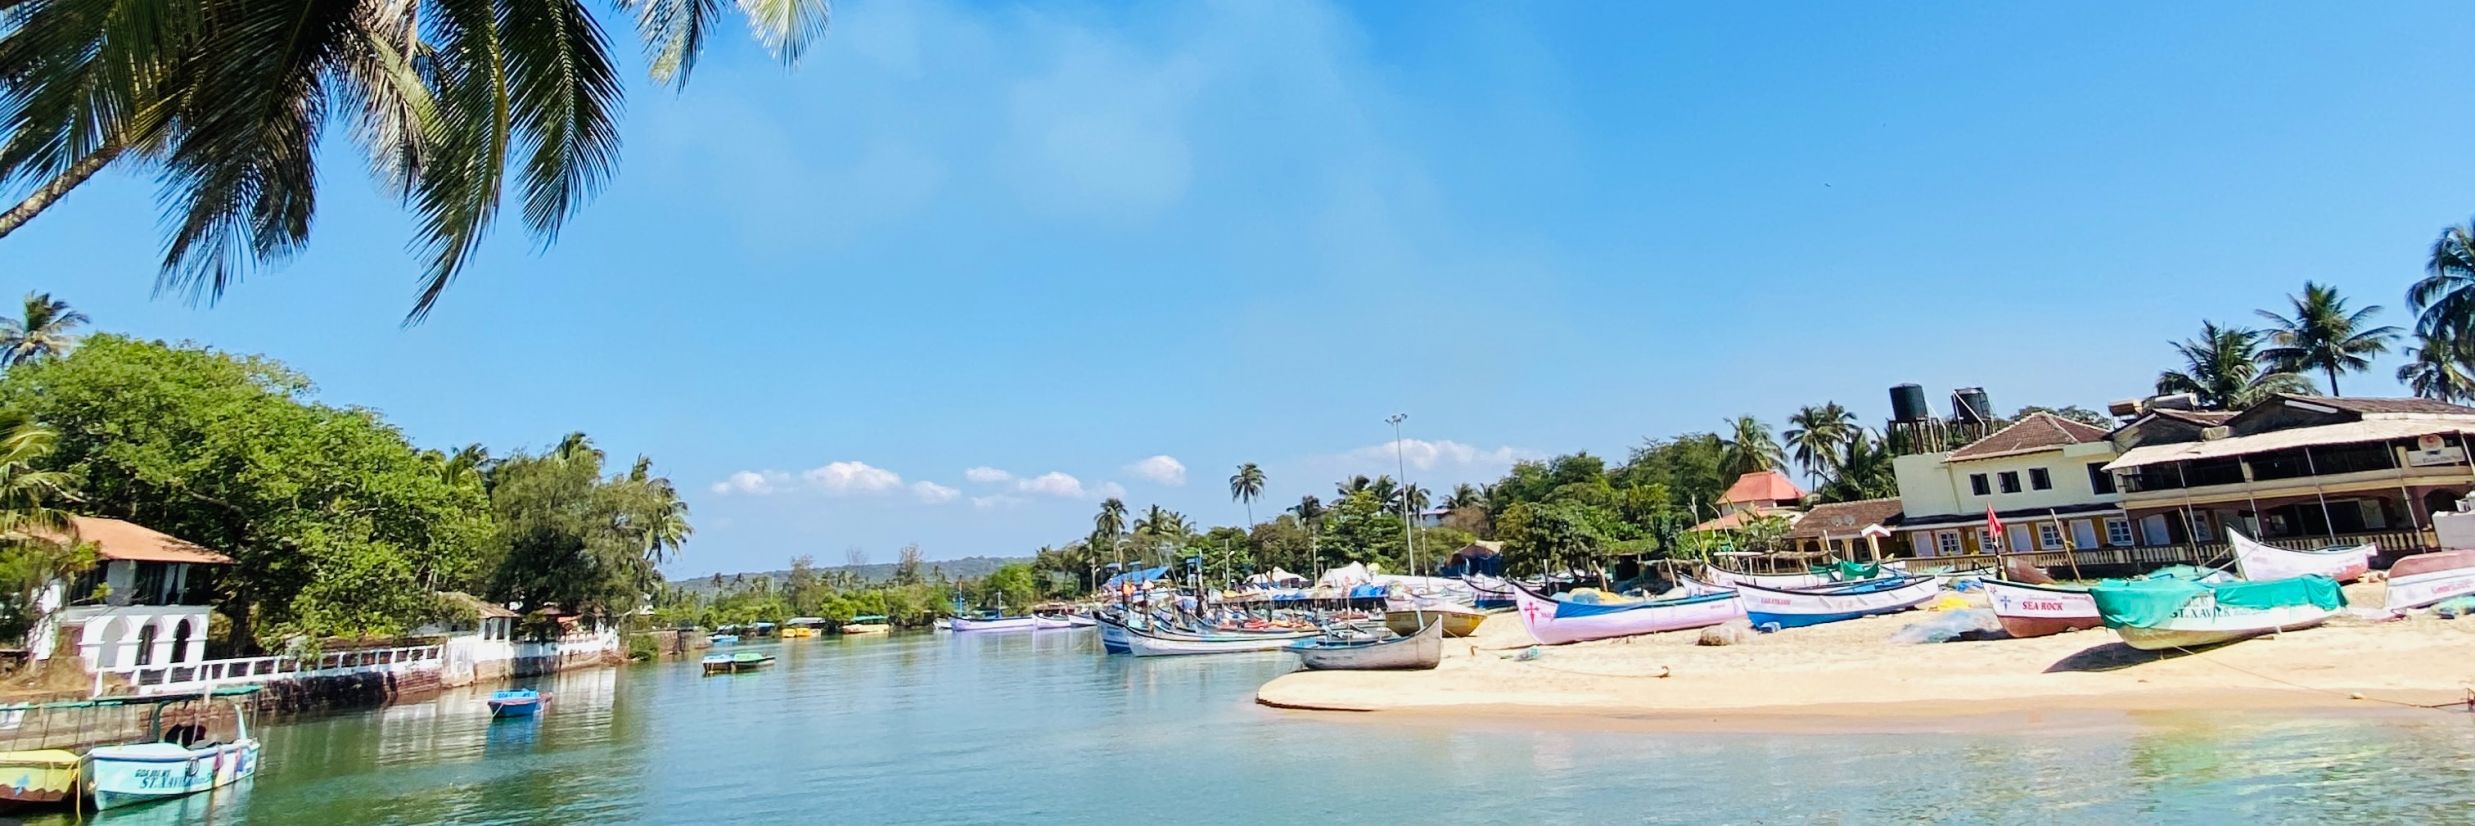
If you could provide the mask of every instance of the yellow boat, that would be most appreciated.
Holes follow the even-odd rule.
[[[812,617],[795,617],[786,620],[778,635],[783,639],[812,638],[819,636],[821,627],[828,621],[824,618]]]
[[[1471,609],[1452,606],[1388,611],[1384,614],[1386,626],[1402,637],[1414,636],[1426,624],[1440,617],[1444,625],[1444,636],[1449,637],[1465,637],[1473,635],[1488,615]]]
[[[69,800],[79,782],[81,758],[76,753],[57,749],[0,752],[0,803],[19,805],[54,804]]]

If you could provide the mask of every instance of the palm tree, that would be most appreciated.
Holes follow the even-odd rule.
[[[1424,488],[1413,484],[1402,486],[1396,495],[1395,502],[1406,518],[1413,518],[1426,509],[1431,502],[1431,493]]]
[[[1384,503],[1389,506],[1395,503],[1400,492],[1399,484],[1387,474],[1377,476],[1369,485],[1362,489],[1368,493],[1377,501]]]
[[[1895,496],[1898,492],[1893,462],[1896,457],[1882,440],[1868,429],[1856,428],[1852,433],[1835,464],[1833,476],[1816,491],[1825,502],[1842,502]]]
[[[1117,561],[1122,571],[1124,559],[1119,538],[1126,529],[1126,507],[1121,498],[1111,497],[1104,500],[1094,520],[1093,537],[1097,540],[1105,537],[1106,544],[1113,550],[1117,551]]]
[[[2265,310],[2257,312],[2274,325],[2267,338],[2274,346],[2261,351],[2258,356],[2273,370],[2295,373],[2317,370],[2327,374],[2330,396],[2340,396],[2337,379],[2341,372],[2359,372],[2370,368],[2370,357],[2384,353],[2401,332],[2394,326],[2370,326],[2370,319],[2382,309],[2378,304],[2349,312],[2345,301],[2333,288],[2307,281],[2301,296],[2289,296],[2293,309],[2292,317]]]
[[[16,607],[25,613],[17,618],[30,624],[41,619],[43,609],[38,594],[57,583],[69,581],[92,564],[91,556],[81,550],[75,524],[55,504],[77,500],[70,489],[72,478],[68,472],[38,469],[57,444],[56,432],[15,415],[0,415],[0,573]]]
[[[2192,393],[2202,408],[2219,410],[2246,407],[2280,393],[2309,393],[2314,390],[2309,381],[2294,373],[2262,369],[2258,350],[2263,333],[2239,327],[2224,327],[2205,321],[2198,339],[2172,344],[2185,363],[2185,370],[2161,372],[2155,387],[2159,394]]]
[[[1266,483],[1265,473],[1254,463],[1249,462],[1239,465],[1236,473],[1228,480],[1232,497],[1245,505],[1249,528],[1254,524],[1251,512],[1251,503],[1259,497]]]
[[[1154,551],[1175,532],[1174,513],[1154,503],[1148,506],[1145,512],[1132,523],[1131,531],[1139,546]]]
[[[1466,482],[1457,484],[1451,493],[1444,500],[1443,505],[1446,509],[1456,511],[1480,506],[1483,502],[1480,492],[1476,486]]]
[[[24,298],[22,318],[0,318],[0,366],[12,366],[41,358],[63,356],[74,345],[76,338],[70,331],[91,321],[84,313],[73,310],[67,302],[53,299],[48,293],[29,293]]]
[[[2417,397],[2449,402],[2475,397],[2475,378],[2470,378],[2465,352],[2454,342],[2426,335],[2420,337],[2417,345],[2405,349],[2409,362],[2397,370],[2396,379],[2407,386]]]
[[[388,191],[418,215],[417,246],[429,262],[411,320],[424,315],[477,249],[510,188],[522,194],[522,222],[536,241],[547,242],[610,175],[618,154],[623,85],[598,16],[580,2],[522,6],[449,0],[347,0],[343,1],[135,0],[104,11],[75,0],[0,0],[0,112],[8,113],[0,140],[0,185],[30,185],[24,200],[0,215],[0,237],[21,226],[96,173],[116,163],[162,180],[168,233],[160,282],[212,299],[253,265],[281,262],[305,246],[314,213],[319,147],[337,129],[350,129]],[[725,5],[710,0],[613,0],[609,10],[637,21],[654,81],[683,87]],[[791,62],[827,22],[825,0],[743,0],[757,38],[776,55]]]
[[[1743,415],[1729,421],[1730,437],[1722,441],[1722,467],[1725,475],[1736,476],[1775,468],[1783,464],[1782,450],[1773,437],[1769,426],[1750,415]]]
[[[1325,509],[1321,501],[1311,494],[1302,496],[1298,504],[1289,509],[1292,513],[1296,514],[1302,523],[1312,532],[1319,526],[1321,517]]]
[[[2417,314],[2416,331],[2421,334],[2452,341],[2464,341],[2475,331],[2475,221],[2443,228],[2427,256],[2426,276],[2409,287],[2409,308]]]
[[[1336,498],[1345,498],[1352,493],[1369,489],[1373,484],[1371,479],[1361,473],[1336,484]]]
[[[1793,447],[1795,461],[1808,473],[1809,479],[1818,481],[1824,471],[1833,470],[1842,449],[1857,429],[1855,416],[1836,402],[1828,402],[1823,405],[1802,407],[1787,420],[1792,427],[1783,434],[1788,444]]]

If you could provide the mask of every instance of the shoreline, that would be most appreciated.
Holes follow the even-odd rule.
[[[1434,671],[1300,671],[1276,678],[1257,689],[1256,704],[1289,713],[1382,720],[1433,718],[1555,726],[1575,723],[1659,731],[1976,731],[2114,724],[2146,715],[2209,713],[2465,714],[2475,681],[2475,621],[2442,620],[2428,615],[2378,622],[2341,618],[2321,627],[2256,638],[2196,652],[2163,654],[2133,650],[2104,628],[2029,639],[1934,643],[1892,643],[1892,633],[1938,614],[1914,611],[1761,635],[1738,645],[1699,647],[1695,631],[1535,647],[1515,614],[1495,614],[1471,637],[1446,641],[1446,660]],[[2380,585],[2349,587],[2350,604],[2376,604]]]

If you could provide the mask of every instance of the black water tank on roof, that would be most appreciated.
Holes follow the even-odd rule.
[[[1894,421],[1905,423],[1921,422],[1929,418],[1930,414],[1924,389],[1918,384],[1909,383],[1897,385],[1889,389]]]
[[[1981,387],[1970,387],[1953,390],[1953,419],[1957,421],[1976,423],[1982,423],[1990,421],[1996,417],[1991,407],[1988,395]]]

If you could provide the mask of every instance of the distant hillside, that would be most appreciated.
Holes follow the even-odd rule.
[[[1028,563],[1029,557],[995,557],[973,556],[949,560],[923,561],[923,576],[934,578],[934,571],[941,571],[949,581],[982,577],[1008,563]],[[672,585],[686,590],[702,592],[712,590],[716,575],[726,584],[738,578],[754,581],[761,578],[779,581],[786,579],[790,571],[786,569],[758,572],[709,574],[673,580]],[[818,572],[851,571],[864,581],[878,583],[892,581],[898,563],[886,562],[855,566],[818,566]]]

